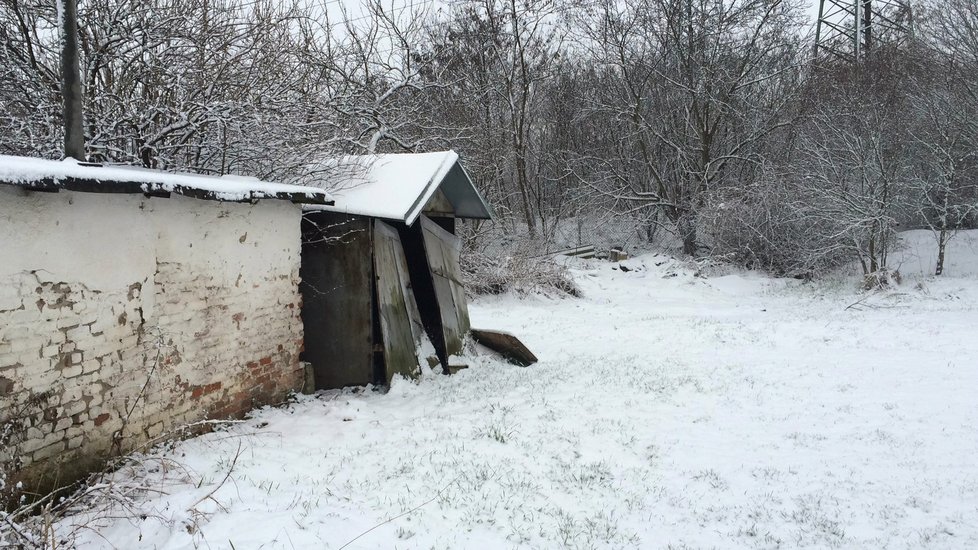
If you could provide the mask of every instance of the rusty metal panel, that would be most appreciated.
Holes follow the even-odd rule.
[[[470,329],[469,319],[459,260],[461,249],[461,242],[459,238],[442,228],[436,223],[422,215],[421,220],[426,254],[432,275],[436,297],[441,315],[442,327],[447,354],[450,356],[461,352],[465,335]]]
[[[425,334],[419,311],[410,284],[410,276],[405,255],[397,229],[385,223],[375,220],[374,235],[374,263],[376,274],[378,308],[382,333],[387,384],[396,373],[413,378],[419,371],[419,362],[418,351]]]
[[[302,360],[312,363],[316,389],[329,389],[374,382],[373,363],[373,276],[371,223],[369,219],[337,213],[321,212],[305,214],[302,225],[303,235],[300,289],[303,301],[302,314],[305,342]]]

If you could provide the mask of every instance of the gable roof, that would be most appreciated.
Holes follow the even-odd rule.
[[[73,159],[58,161],[37,158],[0,155],[0,183],[22,187],[30,190],[55,192],[62,190],[81,192],[144,194],[152,196],[167,197],[172,193],[200,199],[236,202],[253,202],[259,199],[289,200],[296,203],[330,204],[332,200],[328,193],[318,188],[276,183],[264,182],[255,178],[236,176],[208,176],[193,174],[172,173],[127,166],[106,166],[78,162]]]
[[[455,215],[462,218],[491,219],[492,211],[462,166],[455,151],[425,153],[383,154],[345,157],[328,161],[325,165],[331,175],[326,178],[335,201],[333,206],[312,207],[313,209],[367,216],[400,221],[411,226],[439,188],[451,204]]]

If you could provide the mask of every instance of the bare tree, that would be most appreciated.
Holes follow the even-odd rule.
[[[885,284],[891,276],[888,260],[897,225],[909,218],[907,211],[912,208],[909,189],[911,178],[908,131],[911,121],[906,85],[912,65],[901,51],[894,51],[857,66],[840,66],[814,76],[806,90],[807,95],[814,98],[804,125],[800,129],[799,145],[791,163],[805,198],[804,215],[813,218],[814,224],[828,239],[848,249],[859,262],[869,285]]]
[[[699,248],[696,217],[707,196],[749,163],[759,142],[786,123],[781,114],[791,95],[778,93],[777,78],[792,70],[799,44],[797,8],[784,0],[643,0],[625,4],[610,2],[601,3],[599,24],[587,26],[587,42],[599,45],[600,62],[613,68],[613,94],[609,94],[603,107],[614,114],[631,146],[626,150],[638,160],[642,171],[628,175],[617,188],[610,191],[618,198],[660,209],[677,229],[686,254],[695,254]]]
[[[931,42],[919,44],[918,72],[911,88],[914,119],[912,131],[915,175],[914,188],[917,194],[917,209],[923,222],[934,234],[937,247],[936,276],[944,273],[947,244],[958,230],[974,222],[978,211],[978,98],[978,33],[977,4],[972,0],[953,0],[935,6],[925,25]]]
[[[314,62],[322,70],[325,92],[322,99],[327,109],[305,124],[311,127],[339,128],[347,149],[357,152],[375,153],[386,148],[401,151],[412,151],[422,148],[431,135],[423,130],[426,118],[422,110],[423,97],[426,92],[439,89],[442,85],[437,69],[431,69],[427,59],[430,52],[422,52],[422,42],[425,31],[426,9],[410,4],[398,7],[394,4],[387,6],[380,0],[367,0],[362,4],[364,15],[352,15],[344,8],[339,22],[327,22],[327,27],[339,26],[343,31],[332,32],[320,55]]]
[[[63,153],[64,132],[58,43],[49,37],[58,36],[57,17],[54,5],[34,0],[4,0],[0,5],[0,122],[3,130],[0,134],[0,152],[11,154],[37,154],[51,158],[60,158]]]
[[[216,174],[239,173],[281,180],[327,182],[318,160],[341,154],[456,148],[500,215],[496,230],[533,237],[520,249],[537,251],[569,230],[568,218],[576,216],[578,230],[612,216],[627,219],[649,241],[663,230],[674,232],[686,254],[708,252],[783,274],[806,275],[857,259],[868,277],[886,276],[896,228],[913,224],[934,229],[942,271],[947,242],[957,229],[976,222],[975,183],[978,106],[978,0],[934,2],[920,19],[928,40],[876,51],[854,67],[809,67],[799,0],[454,0],[440,16],[414,4],[367,0],[358,8],[323,0],[318,4],[264,0],[79,0],[79,46],[87,156],[93,160]],[[41,0],[0,0],[0,152],[58,158],[65,138],[57,10]],[[488,234],[484,225],[470,228],[471,236]]]
[[[549,207],[547,195],[552,189],[549,159],[552,154],[540,145],[552,132],[545,117],[548,101],[566,67],[560,60],[564,32],[558,24],[561,5],[555,0],[533,0],[526,2],[511,0],[479,0],[456,4],[447,20],[433,27],[431,40],[443,53],[437,61],[444,68],[450,93],[435,107],[443,116],[441,125],[453,128],[468,144],[469,156],[507,212],[517,213],[532,237],[537,234],[544,208]]]

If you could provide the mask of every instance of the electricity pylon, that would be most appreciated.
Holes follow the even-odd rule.
[[[815,51],[816,57],[828,55],[848,61],[860,60],[882,45],[896,45],[911,37],[913,32],[913,16],[909,0],[820,0],[819,12],[816,30]]]

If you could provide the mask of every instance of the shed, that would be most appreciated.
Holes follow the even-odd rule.
[[[236,177],[212,177],[0,155],[0,424],[6,431],[0,450],[0,473],[44,485],[44,478],[70,482],[111,454],[125,452],[177,428],[207,419],[238,416],[255,406],[276,402],[303,386],[304,372],[298,359],[302,343],[299,289],[301,204],[328,204],[331,199],[324,190]]]
[[[368,384],[389,384],[395,374],[413,376],[422,362],[448,369],[450,358],[460,352],[470,325],[459,265],[461,243],[454,230],[457,218],[489,219],[493,214],[453,151],[416,154],[389,154],[343,158],[331,161],[333,206],[308,206],[303,221],[302,282],[300,286],[303,299],[302,316],[306,338],[303,359],[311,363],[318,390]]]

